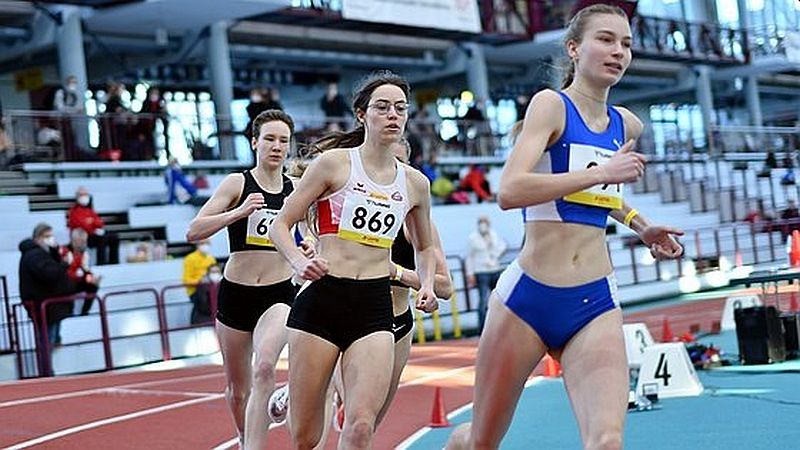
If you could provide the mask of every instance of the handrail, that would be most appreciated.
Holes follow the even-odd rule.
[[[85,300],[94,294],[80,293],[53,297],[45,299],[37,304],[33,301],[27,301],[33,309],[38,308],[38,317],[32,318],[34,322],[34,327],[38,328],[38,332],[41,336],[41,342],[37,341],[36,345],[42,344],[43,348],[41,350],[42,360],[41,362],[43,366],[40,371],[40,375],[43,372],[45,376],[52,376],[51,348],[48,334],[47,323],[47,313],[46,309],[48,305],[60,303],[70,303],[81,299]]]
[[[0,277],[0,295],[2,299],[4,307],[5,319],[4,323],[7,328],[8,338],[8,349],[0,348],[0,352],[13,351],[14,345],[15,345],[14,336],[11,323],[12,311],[8,292],[7,276],[3,274]]]
[[[101,312],[101,325],[103,329],[103,341],[104,353],[106,361],[106,368],[109,369],[113,368],[113,362],[111,350],[111,340],[124,338],[151,335],[157,333],[161,336],[163,332],[160,326],[158,332],[146,332],[133,335],[119,336],[110,336],[108,325],[107,301],[111,297],[119,297],[119,296],[145,292],[152,293],[155,299],[155,305],[159,315],[161,298],[158,292],[155,288],[149,288],[143,288],[120,291],[110,292],[106,294],[99,300],[99,304]],[[167,361],[169,354],[168,342],[165,342],[162,337],[162,355]]]

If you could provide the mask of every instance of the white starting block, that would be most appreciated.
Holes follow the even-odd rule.
[[[733,330],[736,328],[734,316],[734,309],[739,308],[745,308],[763,305],[759,296],[755,294],[751,294],[749,295],[740,295],[727,297],[724,307],[721,320],[721,330]]]
[[[642,362],[636,389],[636,393],[640,394],[644,393],[645,384],[649,386],[656,385],[659,398],[699,396],[703,391],[703,387],[692,364],[684,344],[677,341],[677,343],[668,343],[656,344],[646,347],[642,356]]]
[[[645,323],[634,323],[632,324],[624,324],[623,329],[627,358],[629,368],[639,368],[642,363],[642,356],[646,348],[655,343]]]

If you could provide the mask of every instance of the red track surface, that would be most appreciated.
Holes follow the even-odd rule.
[[[236,434],[223,396],[224,379],[221,366],[202,366],[157,372],[109,373],[33,380],[0,384],[0,447],[57,449],[74,448],[157,449],[209,449],[231,440]],[[430,418],[434,387],[441,386],[447,410],[451,411],[471,401],[477,339],[415,345],[397,396],[388,415],[377,431],[375,449],[392,448],[417,430],[427,425]],[[676,337],[698,324],[703,331],[711,330],[713,321],[719,321],[724,300],[716,299],[683,303],[626,315],[626,322],[645,322],[656,340],[660,340],[663,320],[666,316]],[[286,427],[278,427],[270,433],[270,448],[291,448]],[[278,374],[279,383],[285,381],[287,375],[284,364]],[[327,448],[335,448],[337,436],[331,433]],[[788,305],[788,295],[781,303]]]

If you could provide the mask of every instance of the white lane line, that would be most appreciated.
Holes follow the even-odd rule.
[[[99,427],[162,412],[213,400],[223,398],[224,394],[214,394],[202,398],[198,398],[147,409],[136,412],[87,423],[79,426],[72,427],[22,442],[6,448],[3,450],[20,450],[72,434]]]
[[[233,447],[239,443],[239,437],[235,437],[212,448],[212,450],[225,450]],[[280,424],[271,423],[269,426],[269,431],[282,426],[286,423],[285,421]]]
[[[49,401],[65,399],[89,395],[100,394],[105,392],[109,389],[120,389],[142,387],[159,384],[194,380],[224,376],[222,373],[215,373],[188,377],[172,378],[120,385],[114,385],[91,389],[64,393],[25,398],[0,403],[0,409],[10,407]]]
[[[226,450],[233,447],[238,444],[239,440],[239,437],[235,437],[214,447],[213,448],[212,450]]]
[[[138,395],[163,396],[173,396],[196,397],[206,397],[210,395],[214,395],[217,393],[201,392],[169,391],[165,390],[144,390],[138,389],[116,388],[108,388],[105,393],[114,394],[129,395],[127,394]]]
[[[426,434],[434,429],[430,427],[426,426],[421,428],[403,441],[394,449],[397,450],[408,450],[412,445]],[[449,422],[455,419],[454,418],[472,408],[473,404],[472,401],[455,410],[446,415]],[[544,379],[544,377],[536,376],[526,381],[524,388],[527,388],[536,384]]]

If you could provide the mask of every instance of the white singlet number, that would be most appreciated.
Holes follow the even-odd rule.
[[[386,199],[373,194],[369,196],[353,195],[348,195],[342,208],[341,218],[338,235],[340,238],[355,241],[366,245],[389,248],[401,227],[404,217],[403,204]]]
[[[599,184],[582,191],[565,196],[564,200],[575,203],[612,209],[622,209],[623,197],[622,184],[609,184],[599,185]],[[589,145],[579,144],[571,144],[569,154],[569,172],[588,169],[592,167],[605,164],[614,154],[614,151]]]
[[[272,247],[274,246],[272,242],[268,237],[269,228],[272,224],[278,214],[277,210],[263,208],[252,213],[248,218],[248,223],[246,239],[246,244],[259,246]]]

